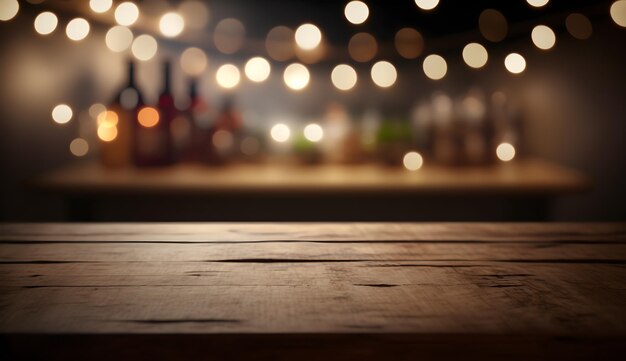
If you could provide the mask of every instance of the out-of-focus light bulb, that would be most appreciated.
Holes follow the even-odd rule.
[[[302,90],[309,84],[310,76],[308,69],[304,65],[297,63],[293,63],[288,66],[285,70],[283,76],[285,84],[290,88],[294,90]]]
[[[397,72],[395,67],[390,63],[386,61],[379,61],[372,66],[371,71],[371,77],[374,83],[378,86],[384,88],[390,87],[396,83],[397,77]]]
[[[97,123],[98,127],[110,128],[115,127],[116,127],[119,121],[119,117],[117,113],[109,110],[110,111],[105,111],[100,113],[97,118]]]
[[[66,34],[68,38],[74,41],[78,41],[82,40],[88,36],[90,30],[90,26],[86,19],[79,18],[75,18],[68,23],[66,29]]]
[[[285,26],[277,26],[270,30],[266,38],[266,49],[269,56],[273,59],[279,61],[286,61],[293,57],[295,53],[294,44],[294,34],[293,30]]]
[[[422,36],[417,30],[410,28],[403,28],[396,33],[394,40],[396,49],[401,56],[407,59],[414,59],[418,57],[422,52],[424,45],[424,41]]]
[[[130,2],[123,2],[117,6],[115,12],[114,16],[116,21],[119,25],[128,26],[134,24],[137,20],[139,16],[139,9],[134,3]]]
[[[17,0],[4,0],[0,1],[0,20],[3,21],[7,21],[11,19],[16,16],[19,10],[19,4]]]
[[[159,28],[161,32],[165,37],[172,38],[177,36],[181,34],[184,29],[185,23],[183,17],[177,13],[171,12],[163,15],[160,20],[159,24]]]
[[[96,12],[97,13],[103,13],[109,10],[112,6],[112,0],[90,0],[89,5],[92,11]]]
[[[444,58],[435,54],[433,54],[426,57],[423,62],[423,70],[427,77],[433,80],[439,80],[443,78],[447,73],[447,64]]]
[[[241,76],[239,70],[235,65],[230,64],[226,64],[219,67],[216,74],[216,80],[219,86],[226,89],[231,89],[235,87],[239,84]]]
[[[620,0],[613,3],[610,8],[610,13],[611,17],[616,24],[622,27],[626,27],[626,0]]]
[[[313,123],[312,124],[308,124],[304,129],[304,135],[306,139],[312,142],[317,142],[321,141],[324,135],[323,129],[320,125]]]
[[[270,133],[273,140],[280,143],[285,142],[290,138],[290,130],[288,126],[284,124],[280,123],[275,125],[271,128],[271,129]]]
[[[105,142],[110,142],[116,139],[118,134],[118,131],[116,126],[110,126],[112,127],[100,125],[97,130],[97,134],[99,139]]]
[[[91,105],[89,109],[89,114],[92,118],[97,119],[99,115],[107,110],[105,106],[103,104],[99,103],[94,103],[96,104]]]
[[[566,19],[566,28],[571,35],[576,38],[580,40],[585,40],[591,37],[593,30],[592,24],[588,17],[582,14],[578,13],[571,13]]]
[[[312,24],[304,24],[297,28],[295,35],[295,39],[296,43],[301,49],[306,50],[312,50],[316,48],[321,42],[322,36],[321,32],[318,27]]]
[[[516,150],[515,150],[514,146],[509,143],[503,143],[499,144],[496,150],[496,154],[498,158],[499,159],[504,162],[507,162],[513,160],[516,154]]]
[[[477,69],[483,67],[487,63],[488,59],[488,53],[484,46],[480,44],[476,43],[470,43],[464,47],[462,54],[464,60],[467,65],[473,68]]]
[[[346,6],[344,12],[346,19],[351,23],[356,25],[364,23],[367,19],[369,15],[369,9],[367,5],[361,1],[350,1]]]
[[[185,50],[182,54],[180,60],[182,70],[187,74],[191,76],[198,76],[203,73],[206,69],[208,64],[208,60],[205,52],[201,49],[194,47],[190,47]]]
[[[269,62],[265,58],[259,57],[256,57],[249,59],[245,66],[245,73],[248,78],[249,79],[254,82],[262,82],[266,80],[269,76],[271,71],[271,67]]]
[[[510,53],[505,59],[505,66],[508,71],[514,74],[518,74],[523,72],[526,67],[526,62],[523,56],[517,53]]]
[[[53,110],[52,111],[52,118],[56,123],[60,124],[64,124],[68,122],[72,119],[73,115],[73,111],[72,110],[68,105],[64,104],[60,104],[56,106],[55,106]]]
[[[116,52],[122,52],[130,47],[133,41],[133,34],[131,30],[124,26],[118,25],[111,28],[106,34],[105,38],[105,42],[107,46],[111,51]]]
[[[58,18],[54,13],[50,12],[43,12],[37,16],[34,22],[34,27],[37,33],[42,35],[46,35],[50,34],[57,28],[58,22]]]
[[[555,34],[553,30],[547,26],[543,25],[538,25],[533,29],[531,34],[531,38],[533,42],[539,49],[546,50],[550,49],[554,46],[556,42],[556,38]]]
[[[355,61],[362,62],[367,62],[371,60],[375,57],[378,50],[377,40],[371,35],[367,33],[358,33],[351,37],[348,46],[348,50],[350,55]]]
[[[528,4],[534,7],[542,7],[546,5],[549,1],[550,0],[526,0]]]
[[[156,126],[159,122],[160,118],[159,113],[155,108],[149,107],[143,107],[138,113],[138,120],[139,124],[146,128],[150,128]]]
[[[435,8],[439,3],[439,0],[415,0],[416,5],[421,9],[424,10],[431,10]]]
[[[220,21],[215,27],[213,39],[214,39],[215,47],[221,52],[225,54],[233,54],[240,50],[245,41],[245,28],[242,22],[234,18],[228,18]]]
[[[152,59],[156,54],[158,47],[157,41],[153,37],[149,35],[144,34],[137,37],[133,42],[131,48],[132,53],[138,60],[142,61],[146,61]]]
[[[423,159],[421,155],[417,152],[412,151],[405,154],[403,158],[403,164],[406,169],[412,171],[416,171],[420,169],[422,167],[423,163]]]
[[[88,152],[89,150],[89,146],[88,142],[84,139],[80,138],[74,138],[70,144],[70,151],[74,156],[79,157],[85,156]]]
[[[209,17],[209,10],[207,6],[203,1],[195,0],[187,0],[189,1],[184,1],[178,6],[178,11],[185,20],[186,25],[187,25],[191,28],[198,29],[202,29],[207,25]]]
[[[345,91],[352,89],[356,85],[357,81],[357,74],[355,70],[350,66],[345,64],[341,64],[334,68],[331,74],[331,80],[333,84],[337,89]]]

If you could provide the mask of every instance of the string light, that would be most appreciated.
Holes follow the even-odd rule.
[[[96,12],[97,13],[103,13],[108,11],[112,6],[112,0],[90,0],[89,5],[92,11]]]
[[[486,9],[480,14],[479,19],[479,29],[482,35],[488,40],[492,42],[499,42],[505,39],[507,35],[508,31],[508,24],[506,19],[502,13],[496,10],[492,9]]]
[[[422,167],[423,163],[423,157],[417,152],[413,151],[405,154],[403,158],[403,164],[406,169],[412,171],[416,171],[420,169]]]
[[[114,15],[116,21],[119,25],[128,26],[134,24],[137,20],[139,16],[139,9],[134,3],[130,2],[123,2],[117,6]]]
[[[110,142],[114,141],[117,137],[118,133],[117,127],[115,126],[110,127],[100,125],[97,130],[97,134],[99,139],[105,142]]]
[[[84,139],[80,138],[76,138],[71,141],[71,142],[69,147],[70,151],[73,155],[77,157],[81,157],[85,156],[88,152],[89,150],[89,146],[88,142]]]
[[[358,33],[351,37],[348,46],[348,50],[350,55],[355,61],[360,62],[367,62],[373,59],[376,55],[378,50],[378,46],[375,38],[371,35],[367,33]]]
[[[483,67],[487,63],[488,59],[488,53],[484,46],[480,44],[476,43],[470,43],[464,47],[462,54],[464,60],[467,65],[473,68],[477,69]]]
[[[390,63],[386,61],[379,61],[372,66],[371,71],[371,76],[374,83],[378,86],[384,88],[390,87],[395,84],[397,77],[397,72],[394,66]]]
[[[177,13],[171,12],[163,15],[160,20],[159,25],[160,32],[166,37],[171,38],[175,37],[181,34],[184,29],[185,23],[183,17]]]
[[[111,51],[116,52],[121,52],[128,49],[131,45],[133,41],[133,34],[131,30],[125,26],[117,25],[108,30],[105,37],[105,42],[107,46]]]
[[[269,62],[265,58],[259,57],[256,57],[249,59],[245,66],[245,73],[248,78],[249,79],[254,82],[262,82],[266,80],[269,76],[271,71],[271,67]]]
[[[102,112],[98,115],[97,119],[97,123],[98,127],[107,128],[111,128],[116,127],[119,122],[119,117],[117,113],[113,111],[109,110]]]
[[[308,69],[304,65],[297,63],[293,63],[288,66],[285,70],[283,76],[285,84],[290,88],[297,91],[305,88],[309,83],[310,79],[310,75]]]
[[[333,84],[337,89],[345,91],[352,89],[356,85],[357,81],[357,74],[355,70],[350,66],[345,64],[341,64],[334,68],[331,74],[331,80]]]
[[[180,60],[181,67],[183,71],[188,75],[193,76],[198,76],[203,73],[206,69],[208,65],[208,60],[205,52],[201,49],[194,47],[190,47],[185,50],[182,54]]]
[[[106,107],[103,104],[99,103],[94,103],[96,104],[91,105],[89,109],[89,114],[92,118],[97,119],[100,114],[106,111]]]
[[[229,64],[225,64],[218,68],[216,75],[216,80],[219,85],[223,88],[227,89],[231,89],[235,87],[239,84],[241,76],[239,70],[235,65]]]
[[[534,7],[542,7],[548,4],[549,0],[526,0],[528,4]]]
[[[306,50],[312,50],[316,48],[321,43],[322,37],[321,32],[318,27],[312,24],[303,24],[296,29],[295,35],[295,39],[296,43],[301,49]]]
[[[433,54],[426,57],[423,62],[423,71],[427,77],[433,80],[439,80],[446,76],[447,70],[447,64],[444,58],[436,54]]]
[[[292,58],[295,53],[293,45],[294,31],[285,26],[277,26],[270,30],[266,39],[266,49],[269,56],[273,59],[279,61],[286,61]]]
[[[421,34],[416,30],[411,28],[403,28],[397,32],[394,39],[396,49],[401,56],[407,59],[414,59],[418,57],[422,52],[424,44],[423,38]]]
[[[547,26],[543,25],[538,25],[533,29],[531,34],[531,38],[533,42],[539,49],[546,50],[550,49],[554,46],[556,42],[556,38],[555,34],[553,30]]]
[[[288,126],[282,123],[278,123],[272,127],[270,133],[273,140],[280,143],[286,142],[290,137],[290,130]]]
[[[132,54],[140,61],[146,61],[152,59],[156,54],[158,47],[156,40],[152,36],[143,34],[145,35],[141,35],[134,40],[131,47]]]
[[[424,10],[431,10],[435,8],[439,4],[439,0],[415,0],[416,5],[421,9]]]
[[[0,1],[0,20],[2,21],[6,21],[10,20],[16,16],[19,10],[19,4],[17,0],[4,0]]]
[[[90,26],[88,22],[84,19],[80,18],[75,18],[68,23],[66,29],[66,34],[68,38],[74,41],[78,41],[82,40],[88,36],[90,30]]]
[[[318,142],[322,140],[324,133],[323,129],[320,125],[313,123],[307,125],[304,129],[304,135],[306,139],[312,142]]]
[[[346,6],[344,12],[346,19],[351,23],[356,25],[364,23],[367,19],[369,15],[369,9],[367,5],[361,1],[350,1]]]
[[[496,153],[497,156],[501,161],[506,162],[513,160],[516,154],[516,150],[515,150],[514,146],[509,143],[502,143],[497,146]]]
[[[64,104],[59,104],[53,108],[51,115],[52,115],[52,119],[57,123],[59,124],[63,124],[67,123],[71,120],[73,116],[73,112],[72,110],[68,105]]]
[[[610,13],[611,17],[616,24],[622,27],[626,27],[626,0],[620,0],[613,3],[610,8]]]
[[[178,8],[178,11],[185,20],[186,25],[187,25],[191,28],[198,29],[202,29],[207,25],[209,17],[209,10],[206,4],[201,1],[193,0],[188,1],[183,1]]]
[[[58,22],[58,18],[54,13],[50,12],[43,12],[37,16],[34,22],[34,27],[37,33],[42,35],[46,35],[50,34],[57,28]]]
[[[214,42],[217,49],[224,54],[233,54],[240,50],[245,40],[245,27],[239,20],[232,18],[228,18],[219,22],[216,27],[214,33]]]
[[[508,71],[514,74],[518,74],[523,72],[526,67],[526,62],[523,56],[517,53],[510,53],[505,59],[505,66]]]
[[[138,116],[138,121],[140,125],[144,127],[149,128],[156,126],[159,122],[160,118],[158,111],[154,108],[150,107],[144,107],[139,111]]]

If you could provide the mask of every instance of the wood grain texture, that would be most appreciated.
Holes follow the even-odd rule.
[[[210,167],[183,165],[160,169],[107,169],[96,163],[79,163],[45,174],[31,182],[31,186],[37,189],[72,195],[88,194],[92,195],[159,194],[223,195],[228,193],[239,196],[243,194],[343,194],[409,194],[418,195],[449,194],[534,195],[555,195],[577,193],[589,189],[589,182],[581,173],[543,161],[530,159],[487,167],[466,167],[456,168],[427,165],[418,172],[409,172],[401,168],[394,168],[375,165],[357,165],[353,166],[327,165],[311,167],[284,164],[236,165],[225,167]]]
[[[252,224],[216,224],[0,224],[0,353],[3,345],[11,357],[42,356],[35,350],[56,350],[60,359],[83,357],[102,359],[114,348],[117,356],[136,358],[123,347],[145,345],[152,357],[173,354],[172,358],[194,357],[210,350],[227,359],[249,358],[264,359],[379,359],[386,357],[407,361],[416,357],[452,358],[459,351],[469,359],[584,359],[594,356],[611,359],[625,351],[626,335],[626,224],[479,224],[322,223]],[[35,344],[40,346],[24,354],[22,346]],[[451,344],[455,351],[445,351]]]

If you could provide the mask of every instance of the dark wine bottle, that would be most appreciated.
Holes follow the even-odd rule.
[[[143,99],[139,90],[135,82],[135,67],[133,61],[129,60],[127,66],[127,73],[128,79],[127,83],[123,86],[110,103],[106,111],[97,116],[98,128],[98,132],[101,142],[101,159],[104,165],[110,167],[122,167],[131,165],[133,157],[132,152],[132,146],[134,135],[134,127],[135,121],[139,108],[143,106]]]
[[[170,127],[178,112],[174,103],[174,98],[171,91],[171,66],[169,61],[164,63],[163,71],[164,81],[164,88],[160,95],[158,100],[157,109],[150,107],[144,107],[140,109],[137,115],[137,121],[135,143],[135,164],[139,166],[164,166],[173,163],[174,159],[174,153],[173,144]]]
[[[179,117],[180,121],[176,122],[172,125],[172,130],[175,135],[175,142],[179,151],[182,155],[182,159],[186,161],[201,161],[204,157],[205,153],[207,136],[209,132],[209,128],[213,122],[212,109],[209,104],[199,93],[197,87],[197,79],[191,79],[189,83],[188,93],[189,97],[189,105],[184,114],[184,117]]]

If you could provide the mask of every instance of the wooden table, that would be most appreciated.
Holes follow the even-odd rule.
[[[209,220],[218,221],[247,220],[254,221],[315,220],[319,221],[342,220],[532,220],[548,218],[549,202],[557,197],[584,192],[590,188],[589,180],[577,172],[535,158],[487,167],[461,167],[457,168],[429,165],[416,172],[373,164],[349,166],[338,165],[298,166],[291,164],[241,164],[222,167],[183,165],[159,169],[107,169],[96,163],[78,163],[43,175],[29,182],[32,188],[65,197],[69,201],[71,220]],[[111,212],[97,208],[103,204],[113,204]],[[162,212],[163,204],[167,204],[167,212]]]
[[[477,359],[511,360],[622,359],[626,348],[626,224],[415,224],[385,223],[231,224],[7,224],[0,227],[0,345],[5,359],[88,360],[145,359],[181,359],[330,360],[339,359],[378,360]]]

